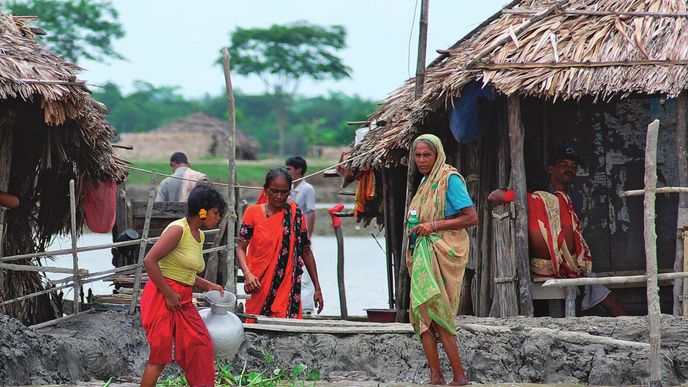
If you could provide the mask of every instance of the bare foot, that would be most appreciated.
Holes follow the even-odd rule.
[[[434,385],[445,385],[446,383],[445,379],[441,371],[436,373],[431,371],[431,376],[429,384]]]
[[[460,386],[467,385],[470,383],[469,382],[465,376],[462,376],[458,378],[456,376],[449,384],[449,385],[454,386]]]

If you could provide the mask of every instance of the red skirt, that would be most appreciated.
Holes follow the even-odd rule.
[[[140,304],[142,323],[150,347],[149,364],[159,365],[172,363],[173,341],[174,343],[174,357],[177,364],[183,369],[190,386],[214,386],[215,369],[214,364],[214,350],[208,330],[192,302],[192,287],[180,284],[172,280],[165,278],[172,290],[181,296],[181,308],[177,311],[168,311],[165,296],[158,289],[152,280],[148,281],[144,288]]]

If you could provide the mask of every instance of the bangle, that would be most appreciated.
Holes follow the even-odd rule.
[[[433,231],[437,231],[436,223],[437,222],[433,220],[431,224],[432,226]]]

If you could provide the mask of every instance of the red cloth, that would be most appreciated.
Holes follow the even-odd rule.
[[[169,311],[163,294],[150,279],[147,283],[142,294],[140,305],[142,324],[146,334],[150,349],[150,353],[148,363],[157,365],[172,363],[172,349],[174,340],[174,353],[176,362],[183,369],[190,386],[214,386],[214,378],[215,374],[213,345],[208,331],[196,308],[192,303],[192,287],[180,284],[172,280],[164,278],[173,291],[181,296],[181,308],[177,311]]]
[[[302,251],[305,245],[309,244],[305,218],[302,213],[300,217],[296,216],[297,205],[293,202],[289,202],[287,210],[276,213],[267,218],[261,205],[254,205],[247,208],[244,214],[238,239],[249,242],[247,252],[247,263],[251,272],[258,277],[261,287],[259,292],[251,293],[251,298],[246,301],[245,307],[246,313],[251,314],[283,318],[302,318],[301,295]],[[285,224],[285,217],[288,211],[289,217],[289,228]],[[255,321],[247,319],[247,323]]]
[[[83,204],[87,226],[92,232],[99,233],[107,233],[111,231],[115,223],[116,211],[116,194],[117,186],[115,182],[111,180],[103,182],[93,182],[86,180],[84,184],[84,197]]]
[[[256,203],[257,205],[267,203],[268,201],[267,196],[264,189],[262,190],[261,190],[258,198]]]

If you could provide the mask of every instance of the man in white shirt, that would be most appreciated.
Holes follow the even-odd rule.
[[[311,238],[314,228],[316,208],[315,207],[315,192],[313,186],[304,180],[294,182],[293,184],[290,197],[303,212],[306,218],[308,234],[309,239]],[[315,309],[313,298],[314,294],[314,286],[307,272],[305,270],[302,275],[302,287],[301,294],[303,314],[308,315],[312,314]],[[307,163],[301,156],[294,156],[286,160],[285,165],[287,170],[294,180],[302,178],[305,174],[307,169]]]
[[[170,167],[172,168],[174,177],[168,177],[162,180],[158,189],[155,200],[157,202],[186,202],[190,191],[195,187],[198,182],[207,181],[206,175],[200,172],[195,171],[190,168],[187,157],[183,152],[175,152],[170,159]]]

